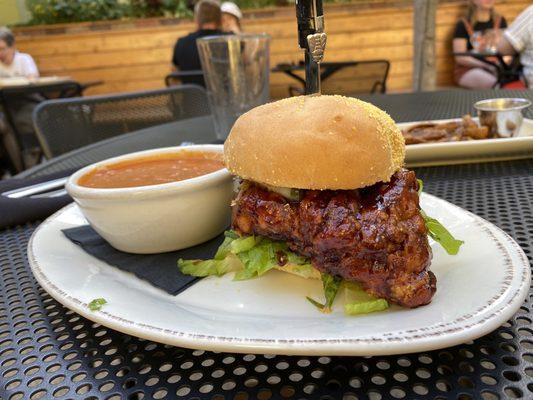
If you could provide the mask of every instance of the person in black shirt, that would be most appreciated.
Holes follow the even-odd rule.
[[[220,35],[224,34],[221,29],[221,14],[220,5],[215,0],[201,0],[194,6],[194,16],[197,26],[197,30],[177,40],[174,49],[172,60],[173,65],[176,70],[185,71],[202,70],[196,40],[199,38],[207,36]],[[182,77],[182,83],[193,83],[205,86],[204,78],[200,76]]]
[[[458,21],[455,28],[453,43],[453,49],[454,53],[458,53],[470,51],[476,51],[483,52],[495,50],[498,39],[501,34],[501,29],[505,29],[508,26],[506,20],[494,10],[494,6],[495,0],[470,0],[466,16]],[[497,82],[497,78],[495,72],[491,66],[473,57],[465,56],[455,56],[455,65],[454,72],[455,80],[458,85],[466,88],[477,89],[492,88]]]

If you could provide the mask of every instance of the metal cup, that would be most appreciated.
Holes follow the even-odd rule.
[[[523,119],[522,110],[528,108],[532,103],[528,99],[518,98],[498,98],[494,99],[489,99],[476,102],[474,106],[478,112],[480,125],[489,126],[489,137],[512,137],[517,135],[520,129]]]
[[[215,127],[217,138],[225,140],[236,119],[248,110],[265,103],[269,101],[269,47],[270,37],[265,34],[245,34],[241,35],[213,36],[198,39],[197,42],[211,109],[214,116]]]

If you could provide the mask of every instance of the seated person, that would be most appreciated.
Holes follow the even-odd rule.
[[[500,30],[507,27],[506,20],[494,10],[494,6],[495,0],[469,0],[467,15],[457,23],[455,30],[453,42],[453,53],[461,53],[474,50],[477,51],[486,51],[495,46],[497,41],[494,38],[499,36]],[[455,63],[454,74],[456,83],[462,87],[473,89],[480,89],[491,88],[496,85],[497,81],[496,72],[493,67],[473,57],[467,56],[455,56]]]
[[[7,77],[17,77],[36,78],[40,76],[36,65],[31,55],[18,52],[15,46],[15,39],[13,33],[8,28],[0,27],[0,78]]]
[[[241,22],[242,17],[242,13],[238,6],[234,2],[227,1],[221,4],[222,20],[222,30],[229,33],[238,34],[242,33]]]
[[[501,54],[510,55],[520,52],[520,61],[523,67],[524,74],[529,88],[533,88],[533,4],[527,8],[518,16],[504,33],[498,44],[498,50]]]
[[[1,143],[9,157],[14,171],[19,171],[23,169],[21,155],[18,143],[20,141],[29,143],[28,148],[24,155],[26,165],[28,166],[35,163],[36,159],[33,149],[28,149],[37,145],[35,137],[33,132],[32,115],[33,110],[40,99],[32,97],[24,96],[19,99],[10,101],[10,109],[14,123],[21,137],[17,140],[9,127],[0,109],[0,135]],[[8,28],[0,27],[0,78],[23,77],[31,79],[39,77],[39,72],[33,58],[28,54],[18,52],[15,45],[15,38],[12,32]]]
[[[197,26],[197,30],[178,40],[175,45],[172,60],[175,70],[186,71],[202,70],[196,39],[203,37],[223,34],[221,27],[221,10],[219,4],[213,0],[201,0],[194,6],[194,18]],[[206,86],[202,76],[182,77],[182,83],[192,83]]]

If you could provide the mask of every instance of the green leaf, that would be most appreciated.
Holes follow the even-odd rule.
[[[243,266],[239,258],[232,254],[228,254],[224,259],[220,260],[213,259],[211,260],[188,260],[178,259],[178,267],[183,274],[200,277],[204,277],[213,275],[220,276],[233,271],[237,271],[243,268]]]
[[[375,299],[367,301],[356,303],[348,303],[344,305],[345,314],[350,315],[355,315],[366,314],[379,311],[383,311],[389,307],[388,302],[384,299]]]
[[[96,298],[89,302],[88,307],[91,311],[99,311],[102,307],[103,305],[107,304],[107,301],[103,298]]]
[[[262,240],[255,246],[246,251],[238,253],[237,255],[244,265],[244,270],[237,273],[234,278],[236,280],[242,280],[249,279],[261,276],[278,265],[277,252],[286,249],[286,244],[280,242],[276,242],[262,237]]]
[[[325,300],[324,304],[318,302],[310,297],[306,297],[308,301],[309,301],[323,312],[327,313],[331,312],[331,307],[340,287],[342,280],[340,277],[335,276],[324,273],[321,274]]]
[[[429,216],[422,210],[420,210],[426,226],[428,230],[429,235],[444,248],[447,253],[451,255],[456,255],[459,251],[461,245],[464,244],[464,241],[456,239],[453,236],[438,220]],[[419,196],[423,190],[423,182],[421,179],[417,179],[419,187],[418,192]]]
[[[320,280],[320,272],[313,267],[310,263],[306,264],[294,264],[289,262],[282,266],[276,266],[276,269],[299,276],[305,279],[313,279],[318,277]]]
[[[377,298],[369,294],[362,288],[360,284],[353,282],[348,282],[344,281],[345,289],[345,299],[344,310],[346,315],[353,315],[364,314],[387,309],[389,306],[387,300]]]
[[[241,237],[234,231],[231,230],[224,233],[225,237],[224,241],[219,247],[215,255],[214,259],[218,260],[222,260],[227,254],[231,253],[236,254],[240,252],[245,251],[253,247],[256,243],[256,239],[252,236],[245,237]]]
[[[306,298],[307,300],[321,311],[325,312],[325,304],[320,303],[312,298],[308,296],[306,296]]]
[[[429,216],[421,209],[421,213],[423,217],[430,236],[443,247],[448,254],[452,255],[456,255],[459,251],[460,247],[464,242],[464,241],[456,239],[453,236],[438,220]]]
[[[214,259],[208,260],[178,260],[178,266],[182,273],[199,277],[224,275],[229,272],[236,271],[234,280],[241,280],[250,279],[261,276],[275,267],[285,266],[291,270],[302,267],[301,276],[307,275],[312,276],[311,266],[308,260],[290,251],[286,243],[262,237],[246,236],[239,236],[235,231],[227,231],[223,242],[216,253]]]
[[[230,249],[231,253],[236,254],[247,251],[253,248],[260,242],[260,238],[257,238],[257,239],[253,236],[247,236],[249,237],[244,237],[233,240],[230,245]]]
[[[417,179],[418,185],[419,186],[418,191],[418,195],[420,196],[423,190],[424,185],[422,180],[421,179]]]

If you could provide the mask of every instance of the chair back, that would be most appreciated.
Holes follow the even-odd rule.
[[[372,60],[370,61],[357,61],[349,62],[327,63],[327,67],[321,75],[321,92],[324,94],[340,94],[342,95],[384,93],[386,92],[386,82],[390,66],[389,60]]]
[[[37,136],[46,157],[51,158],[75,149],[84,146],[115,136],[145,128],[178,120],[202,116],[210,114],[206,92],[204,88],[194,85],[184,85],[157,90],[122,94],[86,97],[73,99],[62,99],[45,101],[38,105],[34,111],[33,118]]]
[[[204,75],[202,70],[191,70],[189,71],[177,71],[173,72],[165,77],[165,83],[167,87],[184,84],[196,84],[205,87]]]

